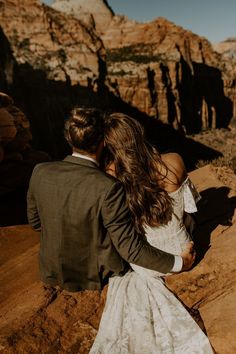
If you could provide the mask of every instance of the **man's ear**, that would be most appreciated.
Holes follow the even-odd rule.
[[[103,147],[107,146],[106,145],[106,143],[104,139],[103,141]]]

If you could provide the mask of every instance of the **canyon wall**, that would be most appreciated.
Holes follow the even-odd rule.
[[[144,121],[162,123],[182,133],[194,133],[210,128],[227,127],[231,118],[236,115],[236,80],[235,65],[228,59],[223,60],[220,54],[215,52],[208,41],[162,18],[146,23],[139,23],[120,16],[115,16],[105,0],[75,1],[55,0],[52,8],[42,4],[36,0],[0,0],[0,21],[1,25],[0,38],[0,89],[11,94],[15,101],[26,114],[31,124],[34,148],[46,151],[53,157],[60,158],[69,151],[63,136],[64,119],[73,105],[88,106],[95,106],[106,109],[123,111]],[[153,130],[149,128],[154,136]]]
[[[213,47],[215,51],[221,54],[224,58],[228,58],[233,60],[236,61],[236,37],[230,37],[223,41],[219,42],[213,43]]]
[[[102,39],[107,50],[108,86],[125,101],[145,113],[188,133],[198,132],[206,128],[226,127],[235,111],[236,97],[235,75],[231,79],[231,71],[221,64],[220,55],[213,51],[211,44],[204,38],[196,35],[162,18],[146,23],[139,23],[120,16],[115,15]]]
[[[64,155],[67,147],[64,141],[63,127],[65,118],[75,101],[82,105],[91,104],[92,98],[99,91],[104,74],[105,60],[105,51],[102,41],[92,29],[88,29],[78,20],[39,3],[35,0],[1,0],[0,5],[0,22],[1,26],[0,37],[0,89],[11,94],[15,101],[26,114],[31,124],[31,129],[35,148],[46,151],[54,157],[60,157]]]
[[[91,27],[97,31],[97,33],[101,34],[105,32],[113,17],[114,13],[108,4],[106,0],[69,0],[71,1],[65,0],[55,0],[51,6],[55,9],[73,16],[81,21],[87,27]]]

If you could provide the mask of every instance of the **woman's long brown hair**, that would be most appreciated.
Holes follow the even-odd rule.
[[[145,141],[144,136],[144,130],[140,123],[128,116],[122,113],[114,113],[107,117],[105,124],[105,133],[104,138],[110,159],[114,164],[116,177],[121,181],[125,188],[127,201],[128,206],[132,214],[136,230],[142,233],[144,225],[154,226],[158,226],[166,224],[170,221],[173,209],[171,199],[167,192],[160,186],[167,174],[167,168],[162,160],[160,155],[156,149]],[[110,165],[108,160],[107,165]]]

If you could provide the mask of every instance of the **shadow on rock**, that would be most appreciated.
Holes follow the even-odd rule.
[[[221,187],[217,188],[211,188],[204,190],[201,194],[202,198],[199,202],[198,206],[199,210],[196,214],[197,223],[197,227],[194,233],[194,239],[195,245],[197,252],[197,258],[196,263],[200,262],[209,248],[210,248],[211,234],[213,230],[215,230],[218,225],[229,227],[232,225],[232,219],[236,205],[236,197],[228,197],[230,190],[228,187]]]

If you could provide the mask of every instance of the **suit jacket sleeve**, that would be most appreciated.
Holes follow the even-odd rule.
[[[145,242],[140,235],[136,233],[132,222],[131,215],[126,203],[125,193],[122,186],[119,182],[116,182],[108,192],[103,203],[102,212],[103,220],[105,228],[107,229],[113,243],[120,256],[128,262],[150,269],[164,273],[168,273],[172,270],[175,260],[174,255],[169,254],[154,247]]]
[[[35,198],[34,191],[34,187],[36,179],[36,172],[35,174],[36,169],[35,167],[29,184],[29,188],[27,194],[27,213],[28,221],[32,228],[37,231],[41,231],[41,224],[39,215]]]

